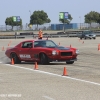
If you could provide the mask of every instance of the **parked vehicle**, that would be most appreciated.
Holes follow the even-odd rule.
[[[93,32],[89,30],[85,30],[85,32],[84,30],[80,36],[80,39],[84,39],[82,38],[87,39],[96,39],[96,34]]]

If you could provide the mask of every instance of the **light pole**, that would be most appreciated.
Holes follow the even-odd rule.
[[[29,27],[31,29],[30,23],[31,19],[31,11],[29,9],[30,15]]]
[[[30,21],[31,19],[31,11],[29,9],[30,15]]]
[[[80,30],[81,28],[81,16],[79,16],[80,20]]]

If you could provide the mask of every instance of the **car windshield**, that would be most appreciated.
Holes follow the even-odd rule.
[[[50,40],[45,40],[47,41],[35,41],[34,43],[34,47],[43,47],[54,48],[58,46],[54,43],[54,42]]]

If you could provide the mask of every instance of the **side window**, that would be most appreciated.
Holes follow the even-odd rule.
[[[34,43],[34,47],[46,47],[46,42],[44,41],[35,41]]]
[[[32,48],[33,47],[33,43],[31,42],[23,42],[22,44],[22,48]]]
[[[41,42],[37,41],[34,42],[34,47],[40,47],[41,46]]]
[[[50,41],[35,41],[34,43],[34,47],[55,47],[56,45],[54,42]]]
[[[46,44],[46,46],[51,47],[55,47],[55,44],[53,42],[49,41],[47,41]]]

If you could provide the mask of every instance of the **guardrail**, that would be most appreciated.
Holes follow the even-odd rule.
[[[72,33],[68,34],[59,35],[55,34],[43,35],[43,37],[55,38],[66,37],[80,37],[80,33],[76,33],[78,34],[74,33],[70,34]],[[98,38],[100,35],[100,33],[95,33]],[[34,38],[39,36],[37,35],[33,35]]]
[[[60,34],[62,35],[58,34],[60,35],[56,34],[51,33],[53,34],[45,34],[44,33],[43,38],[54,38],[67,37],[79,37],[80,36],[80,32],[76,33],[72,33]],[[29,34],[24,35],[26,34],[21,35],[20,33],[20,35],[14,34],[12,35],[6,35],[8,36],[4,35],[5,36],[1,35],[0,38],[1,39],[11,39],[18,38],[16,39],[21,38],[29,38],[33,37],[34,38],[38,37],[38,34],[35,34],[31,35],[33,34],[27,35]],[[97,37],[100,37],[100,33],[97,32],[95,33]]]
[[[0,39],[17,39],[26,38],[24,36],[0,36]]]

